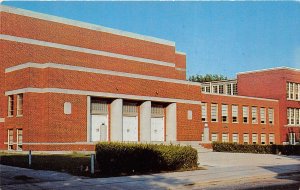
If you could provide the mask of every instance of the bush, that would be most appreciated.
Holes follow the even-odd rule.
[[[117,175],[139,173],[144,173],[166,171],[171,171],[183,169],[191,169],[197,167],[197,151],[190,147],[174,145],[161,145],[145,144],[123,143],[98,143],[96,146],[96,158],[100,172],[105,175]]]
[[[248,145],[243,144],[225,143],[214,142],[212,145],[213,149],[213,151],[220,152],[231,152],[246,153],[250,153],[269,154],[278,154],[280,153],[286,155],[300,155],[300,145],[267,145],[247,144]]]

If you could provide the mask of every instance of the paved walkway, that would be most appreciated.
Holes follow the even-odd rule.
[[[238,182],[256,181],[264,179],[275,179],[286,173],[300,173],[300,157],[294,156],[287,157],[287,156],[253,154],[246,154],[224,153],[207,152],[200,155],[200,162],[207,170],[202,170],[182,172],[177,172],[160,174],[109,178],[84,178],[62,173],[49,171],[42,171],[11,167],[1,165],[1,189],[19,189],[62,189],[66,190],[70,189],[87,189],[91,190],[96,189],[109,189],[113,190],[126,189],[155,189],[209,189],[220,183],[229,185]],[[33,179],[17,180],[13,178],[17,175],[25,175]]]

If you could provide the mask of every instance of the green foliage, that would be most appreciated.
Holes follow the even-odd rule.
[[[197,151],[190,147],[174,145],[161,145],[145,144],[123,143],[98,143],[96,147],[96,159],[101,173],[108,175],[117,175],[139,173],[157,172],[164,171],[171,171],[183,169],[191,169],[197,167]]]
[[[222,75],[214,74],[198,75],[199,74],[190,76],[188,80],[190,81],[197,82],[207,82],[216,81],[225,80],[229,79],[227,77]]]
[[[300,145],[267,145],[247,144],[248,145],[243,144],[225,143],[214,142],[212,145],[214,151],[219,152],[231,152],[246,153],[250,153],[269,154],[278,154],[280,153],[286,155],[300,155]]]

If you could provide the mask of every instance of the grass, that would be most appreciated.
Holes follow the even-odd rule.
[[[90,174],[90,154],[75,153],[69,154],[32,154],[32,164],[29,168],[28,162],[28,154],[20,153],[16,153],[0,152],[0,164],[19,167],[35,169],[36,170],[48,170],[68,173],[74,175],[78,176],[95,177],[113,177],[108,175],[104,175],[99,172],[98,167],[96,160],[95,161],[95,174],[93,175]],[[115,176],[141,175],[146,174],[152,174],[150,171],[145,173],[124,173],[117,175],[112,175]],[[199,167],[197,167],[190,169],[186,169],[176,170],[177,172],[204,169]],[[171,172],[169,171],[161,171],[160,173]],[[86,171],[87,166],[88,170]]]

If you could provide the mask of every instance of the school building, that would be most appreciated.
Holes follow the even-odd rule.
[[[300,73],[298,69],[280,68],[242,73],[237,74],[237,80],[219,81],[200,84],[186,80],[186,54],[176,50],[175,43],[165,40],[58,17],[5,6],[0,6],[1,27],[0,42],[0,150],[40,150],[44,151],[65,150],[93,150],[95,143],[102,141],[135,142],[160,142],[193,141],[205,142],[220,141],[241,143],[276,144],[288,143],[295,144],[299,141]]]

